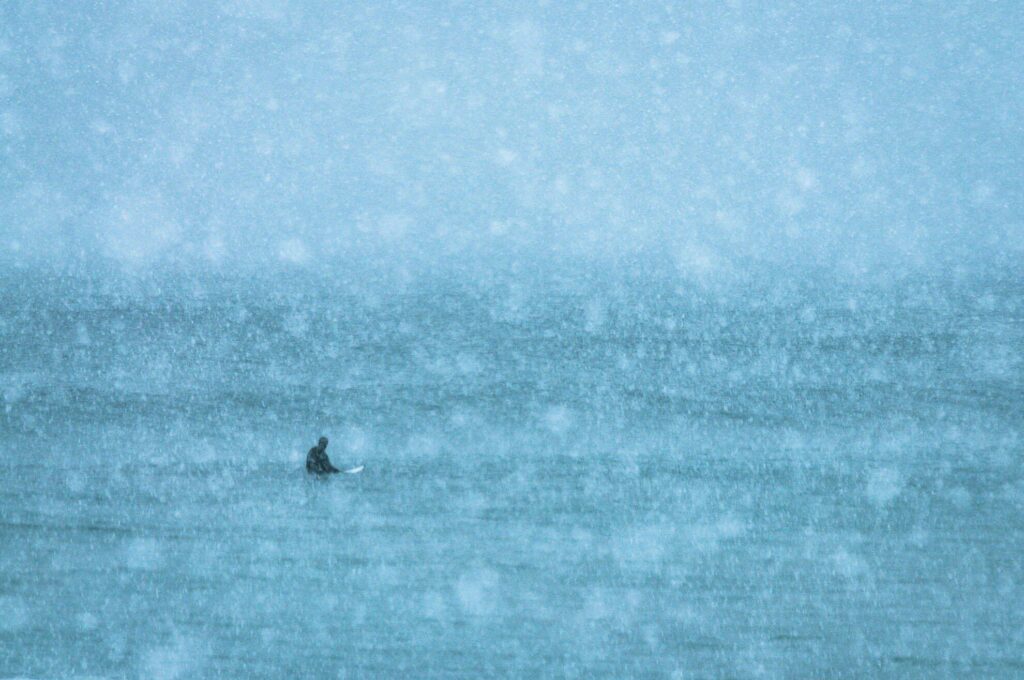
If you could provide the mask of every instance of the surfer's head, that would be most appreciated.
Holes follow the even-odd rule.
[[[321,437],[320,437],[318,442],[318,446],[321,450],[326,448],[328,443],[328,438],[324,436],[323,436]]]

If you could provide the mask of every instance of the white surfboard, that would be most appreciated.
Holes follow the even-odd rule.
[[[349,469],[343,470],[344,473],[349,474],[355,474],[360,473],[364,470],[364,465],[362,465]]]

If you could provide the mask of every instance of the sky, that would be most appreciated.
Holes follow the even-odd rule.
[[[0,5],[0,267],[197,268],[429,267],[455,262],[484,269],[514,262],[658,262],[699,281],[760,267],[782,272],[821,268],[863,278],[879,272],[1019,270],[1024,253],[1024,4],[1009,2],[582,2],[316,2],[209,0],[201,2],[5,2]]]

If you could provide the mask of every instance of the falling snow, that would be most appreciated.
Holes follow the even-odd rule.
[[[1024,663],[1024,141],[1020,125],[1024,14],[1014,3],[576,3],[323,3],[231,0],[214,2],[0,3],[0,678],[403,677],[1017,677]],[[303,468],[308,449],[324,434],[335,466],[363,472],[312,479]]]

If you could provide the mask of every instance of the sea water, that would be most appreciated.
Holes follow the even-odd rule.
[[[0,677],[238,677],[1009,677],[1024,674],[1024,289],[1019,282],[895,282],[886,287],[759,285],[725,291],[668,282],[521,283],[511,277],[481,285],[426,281],[321,283],[309,275],[281,282],[133,276],[110,280],[8,275],[0,308]],[[303,471],[305,453],[321,434],[331,438],[328,454],[339,467],[366,465],[362,474],[312,480]]]

